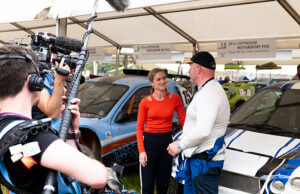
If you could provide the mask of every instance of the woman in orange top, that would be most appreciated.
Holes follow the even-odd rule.
[[[184,125],[185,115],[185,111],[180,98],[179,95],[170,93],[166,91],[167,85],[166,73],[164,69],[155,68],[149,72],[148,77],[153,89],[153,92],[150,96],[143,98],[139,106],[139,109],[137,121],[137,142],[139,151],[140,173],[142,194],[153,194],[155,181],[156,179],[157,194],[163,194],[167,193],[168,186],[172,167],[172,158],[167,151],[168,144],[172,142],[172,138],[171,134],[172,128],[172,122],[175,109],[182,127]]]

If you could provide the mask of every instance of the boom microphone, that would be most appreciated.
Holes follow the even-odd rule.
[[[125,8],[129,5],[129,1],[127,0],[106,0],[112,7],[118,11],[124,11]]]
[[[88,58],[88,54],[87,45],[89,38],[91,32],[92,34],[92,24],[94,20],[97,16],[97,8],[99,0],[95,0],[94,6],[94,10],[92,16],[89,20],[86,35],[85,33],[83,44],[78,42],[79,41],[63,37],[57,37],[55,41],[57,45],[64,48],[68,48],[65,46],[70,46],[69,49],[75,51],[79,48],[80,53],[78,59],[76,63],[76,67],[75,72],[72,79],[71,84],[68,89],[66,107],[72,104],[71,100],[76,97],[79,87],[81,75],[83,69]],[[59,136],[61,140],[65,141],[67,136],[67,132],[71,124],[72,116],[71,111],[65,108],[60,126]],[[57,172],[52,170],[48,174],[42,194],[54,194],[54,191],[52,189],[56,184],[56,179],[55,179]],[[123,11],[128,5],[128,0],[106,0],[112,7],[118,11]]]
[[[59,47],[67,49],[73,51],[80,52],[82,47],[83,47],[83,42],[79,40],[65,37],[63,36],[57,36],[55,39],[55,45]]]

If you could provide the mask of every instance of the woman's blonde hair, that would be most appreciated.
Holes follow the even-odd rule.
[[[166,75],[164,76],[167,76],[167,71],[168,70],[159,68],[155,68],[151,70],[148,74],[148,80],[151,82],[153,82],[154,77],[158,72],[162,72]]]
[[[151,70],[148,74],[148,78],[149,82],[153,82],[154,78],[154,77],[157,73],[161,72],[165,74],[166,77],[167,75],[167,71],[168,70],[159,68],[155,68]],[[152,88],[151,92],[153,93],[154,92],[154,88]]]

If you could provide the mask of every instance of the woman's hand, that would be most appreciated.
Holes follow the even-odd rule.
[[[147,156],[146,152],[143,152],[139,154],[139,161],[143,168],[144,167],[147,165]]]

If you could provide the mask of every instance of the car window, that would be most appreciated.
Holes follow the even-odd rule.
[[[256,85],[255,93],[256,92],[257,92],[261,90],[261,89],[265,87],[265,85],[260,84]]]
[[[151,91],[151,87],[145,87],[137,90],[126,103],[123,107],[121,111],[117,117],[118,122],[128,122],[137,121],[138,110],[140,101],[145,97],[150,95]]]
[[[110,111],[122,96],[128,89],[128,86],[122,85],[113,84],[105,83],[88,82],[81,85],[78,94],[78,96],[81,100],[80,106],[79,104],[81,114],[87,114],[84,116],[90,116],[105,117]]]
[[[300,90],[292,89],[264,89],[259,93],[254,96],[243,106],[237,111],[233,114],[230,120],[232,124],[248,124],[244,126],[246,130],[254,130],[260,132],[271,133],[277,128],[277,133],[289,133],[300,134],[300,124],[299,120],[300,116]]]

